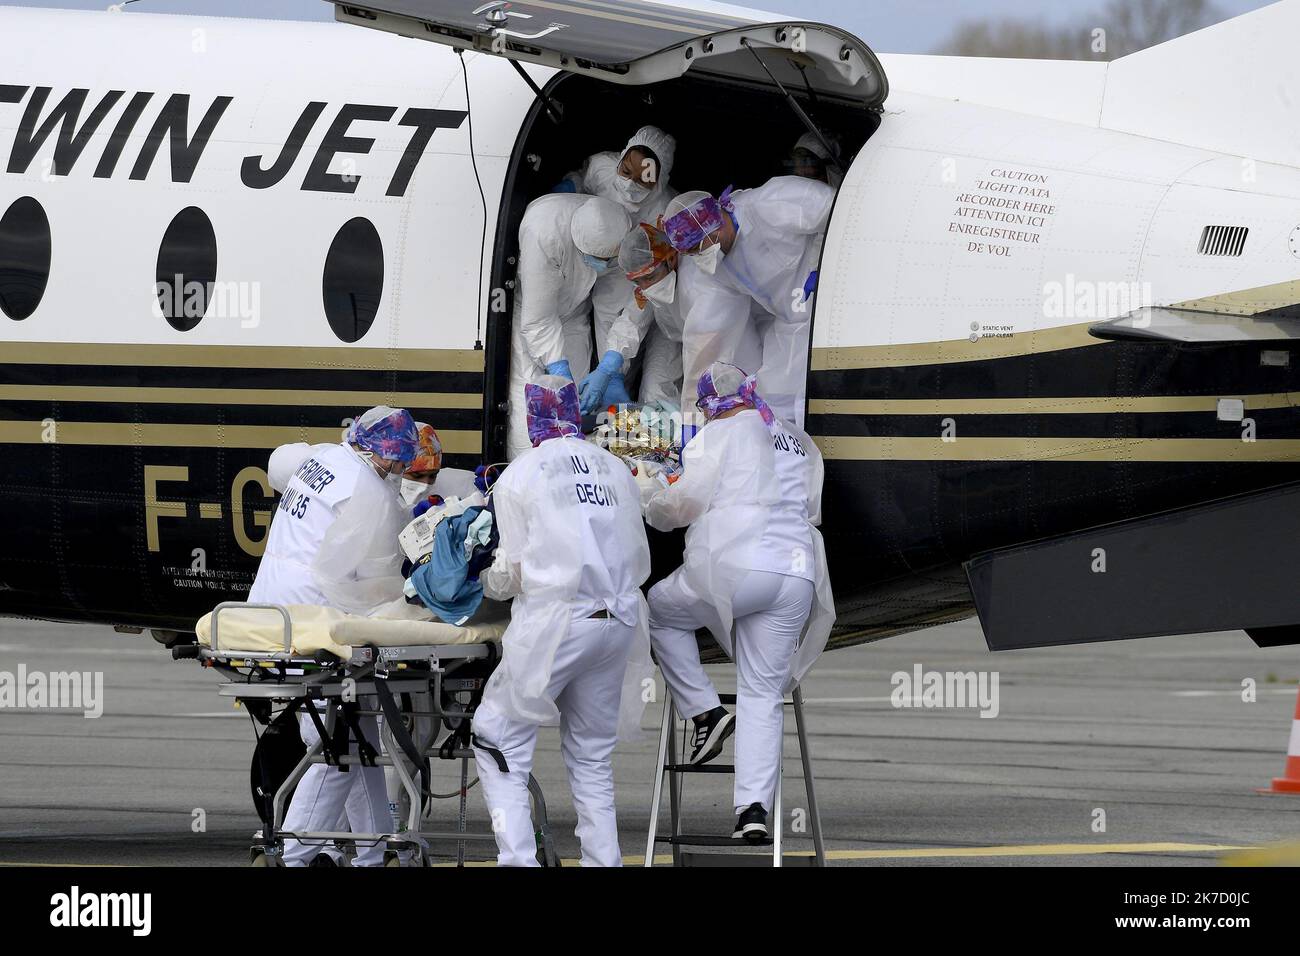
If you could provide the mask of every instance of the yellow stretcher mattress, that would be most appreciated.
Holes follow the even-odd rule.
[[[343,658],[351,656],[353,645],[396,646],[427,646],[499,642],[510,619],[505,605],[485,601],[473,621],[463,627],[432,620],[391,619],[355,616],[332,608],[304,605],[285,605],[291,621],[293,655],[309,657],[323,650]],[[276,610],[235,607],[221,610],[219,622],[218,647],[219,651],[275,652],[284,650],[283,619]],[[211,647],[211,611],[197,621],[196,631],[200,646]]]

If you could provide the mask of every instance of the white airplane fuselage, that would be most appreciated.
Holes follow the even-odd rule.
[[[521,176],[562,176],[580,157],[531,156],[527,143],[540,106],[505,59],[468,52],[463,64],[451,48],[346,26],[0,8],[0,216],[22,223],[22,242],[0,230],[0,444],[0,613],[184,630],[220,600],[240,598],[251,582],[276,503],[265,474],[268,451],[286,441],[336,441],[350,416],[374,404],[404,405],[439,429],[452,464],[470,465],[499,455],[509,310],[493,304],[513,273],[502,212],[516,208]],[[886,71],[917,77],[918,92],[895,80],[881,117],[846,174],[826,238],[815,305],[807,425],[826,457],[825,528],[844,644],[970,615],[962,562],[989,550],[1300,478],[1299,369],[1285,348],[1200,348],[1094,338],[1088,327],[1148,306],[1253,311],[1300,279],[1300,171],[1284,142],[1232,149],[1166,129],[1144,136],[1122,109],[1128,73],[1030,63],[1008,78],[995,65],[884,57]],[[157,283],[216,261],[205,314],[187,316],[184,284],[160,304]],[[582,127],[619,149],[637,117],[596,117]],[[586,79],[526,68],[556,95]],[[1045,107],[1029,80],[1062,84],[1062,98]],[[1222,417],[1221,399],[1242,400],[1243,418]]]

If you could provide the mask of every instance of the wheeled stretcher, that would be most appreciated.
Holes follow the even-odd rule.
[[[455,842],[457,865],[463,865],[468,841],[494,841],[492,832],[467,830],[467,799],[473,713],[498,659],[504,619],[461,627],[424,621],[341,618],[330,623],[328,639],[301,624],[306,618],[319,625],[307,609],[226,601],[199,623],[200,644],[176,649],[175,656],[193,658],[226,676],[218,691],[266,719],[277,708],[307,715],[315,725],[319,736],[271,797],[266,826],[250,850],[253,865],[280,866],[286,837],[311,845],[373,846],[384,842],[386,864],[398,866],[407,852],[422,865],[429,865],[434,842]],[[391,766],[405,795],[405,828],[390,833],[294,832],[283,829],[290,796],[308,769],[319,763],[349,767],[362,765]],[[528,782],[541,863],[559,866],[548,824],[544,794],[531,773]],[[426,804],[433,799],[459,799],[455,829],[423,829]],[[459,787],[448,793],[435,793],[431,784],[437,760],[459,761]],[[377,752],[362,736],[357,717],[372,714],[380,718],[381,749]],[[267,647],[267,620],[277,617],[282,640],[274,650]]]

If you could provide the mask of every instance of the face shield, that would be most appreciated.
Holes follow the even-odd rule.
[[[741,369],[726,362],[714,362],[701,375],[697,384],[697,408],[711,420],[726,412],[739,408],[757,409],[768,427],[774,423],[775,417],[768,405],[757,393],[757,376],[747,374]]]
[[[693,191],[676,196],[667,206],[663,219],[663,230],[673,248],[678,252],[689,255],[697,255],[716,244],[716,235],[722,226],[723,209],[719,201],[709,193],[701,191]]]

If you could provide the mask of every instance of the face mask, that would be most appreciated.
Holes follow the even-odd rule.
[[[721,245],[716,243],[695,256],[695,261],[706,275],[714,275],[724,255]]]
[[[582,261],[590,267],[599,276],[603,275],[611,266],[612,260],[603,259],[584,253],[582,255]]]
[[[369,465],[378,477],[384,480],[388,478],[388,473],[381,468],[377,463],[374,454],[368,450],[360,449],[349,446],[355,455],[362,461]]]
[[[615,177],[615,187],[622,198],[633,204],[639,204],[651,194],[651,188],[640,182],[620,176]]]
[[[432,493],[432,484],[416,481],[403,477],[401,481],[400,493],[401,499],[406,506],[413,507]]]
[[[677,275],[675,271],[670,271],[667,276],[653,285],[640,290],[646,299],[664,305],[670,305],[674,300]]]

